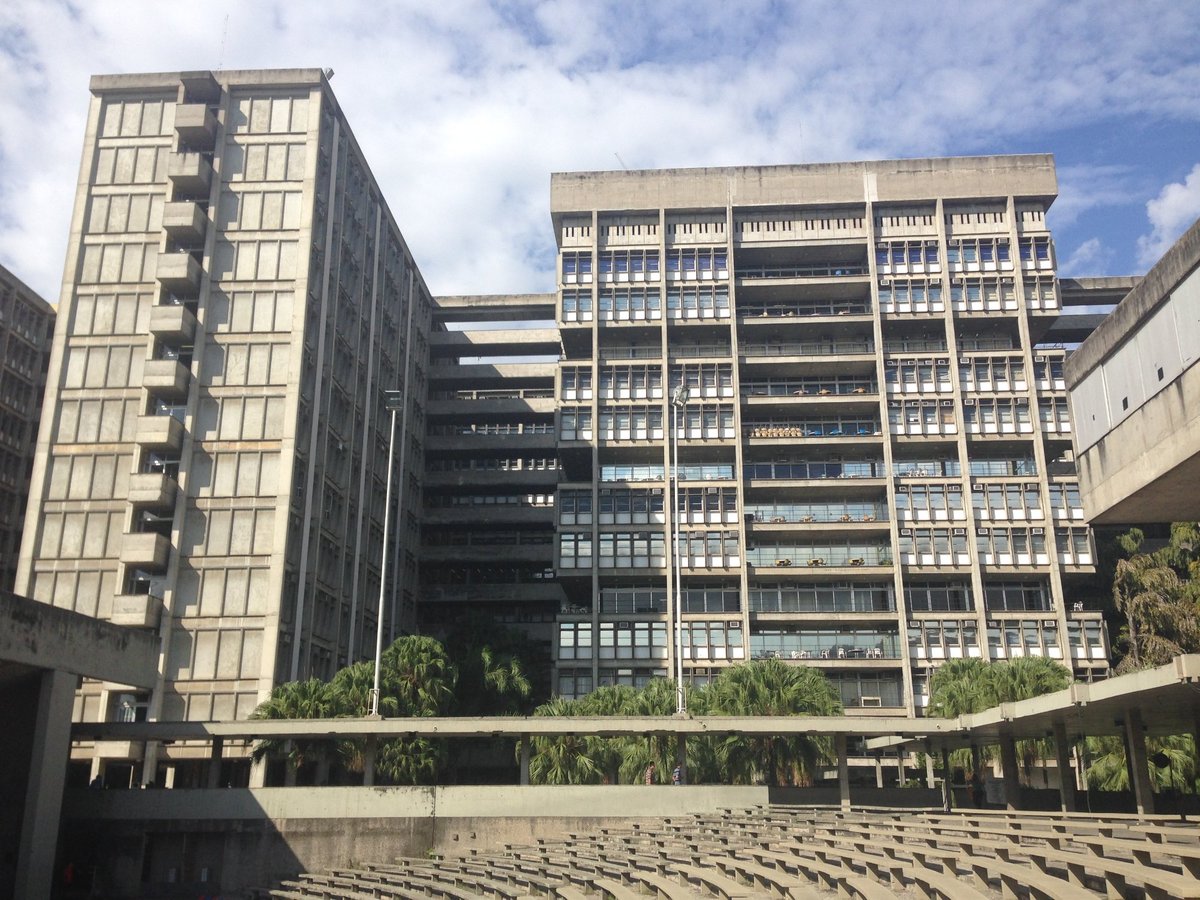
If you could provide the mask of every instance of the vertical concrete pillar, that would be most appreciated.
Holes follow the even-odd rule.
[[[372,736],[366,739],[364,751],[363,780],[363,786],[374,786],[378,741],[378,737]]]
[[[686,748],[686,735],[680,731],[676,736],[676,762],[680,769],[680,785],[688,784],[687,771]]]
[[[927,743],[925,751],[925,764],[926,784],[927,788],[932,789],[936,788],[936,780],[933,755],[932,750]]]
[[[876,785],[878,789],[882,789],[884,785],[883,780],[883,773],[882,758],[880,755],[876,755],[875,760]]]
[[[837,756],[839,794],[840,804],[842,811],[848,811],[851,805],[850,798],[847,739],[845,734],[836,734],[834,740],[835,752]]]
[[[1000,750],[1003,782],[1006,806],[1010,810],[1017,810],[1021,808],[1020,801],[1020,790],[1019,773],[1014,737],[1009,733],[1005,732],[1000,735]]]
[[[215,789],[220,787],[220,780],[223,751],[223,738],[219,737],[214,737],[212,741],[212,746],[207,775],[207,789]]]
[[[897,750],[896,761],[897,759],[898,781],[898,787],[905,787],[905,752],[902,748]]]
[[[14,896],[32,898],[49,897],[53,888],[62,799],[70,749],[70,728],[77,677],[65,672],[52,670],[42,673],[31,751],[30,767],[21,832]]]
[[[248,787],[252,788],[260,788],[265,787],[267,764],[266,758],[252,760]]]
[[[527,787],[530,783],[530,736],[527,734],[522,734],[520,738],[520,785]]]
[[[1067,737],[1065,722],[1057,721],[1053,725],[1053,738],[1055,745],[1056,761],[1059,772],[1061,805],[1064,812],[1076,812],[1077,804],[1074,775],[1071,768],[1071,747]]]
[[[942,790],[943,794],[943,807],[945,812],[950,812],[952,808],[951,776],[948,750],[943,746],[941,749],[941,758],[943,778]]]
[[[1136,708],[1129,708],[1125,715],[1125,739],[1127,758],[1130,768],[1132,782],[1138,814],[1149,815],[1155,812],[1154,798],[1148,765],[1145,743],[1144,728],[1140,710]]]

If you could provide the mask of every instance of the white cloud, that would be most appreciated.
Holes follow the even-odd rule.
[[[1200,215],[1200,164],[1196,164],[1183,181],[1165,185],[1157,196],[1146,203],[1146,211],[1151,227],[1151,232],[1139,238],[1137,244],[1139,262],[1149,269]]]
[[[991,152],[1002,146],[1045,151],[1045,130],[1136,115],[1160,121],[1200,121],[1200,20],[1181,4],[1160,0],[1131,4],[1037,0],[1020,4],[969,4],[948,17],[939,0],[913,1],[900,18],[830,0],[793,4],[746,0],[735,7],[716,0],[419,0],[397,5],[368,0],[210,0],[201,16],[190,5],[152,0],[7,0],[0,13],[0,261],[53,300],[57,300],[88,102],[87,79],[93,73],[316,66],[335,68],[333,87],[430,287],[435,293],[549,290],[554,242],[547,215],[550,172],[618,168],[616,153],[631,167],[762,164]],[[1126,189],[1118,178],[1085,183],[1079,199],[1063,198],[1061,214],[1077,215],[1107,192]]]
[[[1082,242],[1059,266],[1059,273],[1063,276],[1095,276],[1107,274],[1108,267],[1113,255],[1111,250],[1105,246],[1101,238],[1093,237]]]

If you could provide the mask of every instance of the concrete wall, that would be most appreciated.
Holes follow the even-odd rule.
[[[1067,360],[1065,374],[1070,393],[1083,504],[1092,521],[1109,524],[1186,520],[1200,517],[1200,492],[1195,489],[1200,473],[1200,351],[1200,221],[1178,241],[1092,335]]]
[[[531,843],[539,837],[563,838],[569,831],[777,802],[816,806],[838,804],[838,788],[787,789],[723,786],[656,787],[634,786],[457,787],[327,788],[282,788],[214,790],[77,791],[67,794],[63,858],[97,877],[106,897],[135,896],[152,889],[159,895],[172,895],[167,879],[173,866],[180,895],[223,892],[271,884],[302,871],[313,871],[406,855],[423,856],[430,851],[453,853],[473,848],[496,848],[506,843]],[[855,788],[851,798],[862,805],[929,806],[940,804],[940,794],[927,790]],[[208,867],[208,882],[199,882],[200,869]]]

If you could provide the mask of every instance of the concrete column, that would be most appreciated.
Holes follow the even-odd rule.
[[[1000,748],[1003,782],[1006,806],[1010,810],[1020,810],[1020,791],[1019,772],[1014,737],[1009,733],[1002,733],[1000,737]]]
[[[883,769],[881,756],[877,755],[875,758],[875,764],[876,784],[878,789],[882,789],[884,785],[883,780]]]
[[[531,743],[529,734],[522,734],[520,738],[520,785],[527,786],[530,784],[530,745]]]
[[[70,730],[77,677],[65,672],[53,670],[42,673],[31,751],[29,781],[27,786],[15,883],[15,897],[40,898],[49,897],[53,888],[63,792],[70,750]]]
[[[212,747],[211,754],[208,766],[207,779],[207,789],[215,789],[220,787],[221,766],[223,753],[223,738],[219,737],[214,737],[212,741]]]
[[[680,785],[688,784],[687,771],[686,748],[686,735],[680,731],[676,736],[676,760],[681,772]]]
[[[849,783],[847,738],[845,734],[837,734],[834,738],[834,746],[837,757],[839,794],[841,809],[845,811],[849,810],[851,805]]]
[[[943,796],[943,807],[945,812],[950,812],[952,807],[951,772],[950,773],[949,752],[944,746],[941,750],[941,758],[943,778],[942,790]]]
[[[1152,815],[1155,810],[1154,798],[1147,760],[1143,722],[1140,710],[1136,708],[1129,708],[1125,715],[1125,746],[1131,772],[1131,777],[1138,813],[1142,815]]]
[[[364,751],[363,780],[363,785],[369,787],[374,785],[375,781],[375,775],[378,741],[377,737],[372,736],[366,739]]]
[[[925,753],[925,763],[927,788],[932,789],[936,788],[936,780],[933,755],[932,749],[927,746]]]
[[[898,773],[898,787],[904,787],[905,783],[905,751],[902,749],[898,749],[896,758]]]
[[[252,788],[260,788],[265,787],[265,783],[267,767],[267,762],[264,757],[263,759],[253,760],[251,764],[251,768],[248,786]]]
[[[1076,812],[1077,804],[1074,775],[1071,769],[1071,747],[1067,737],[1065,723],[1057,720],[1053,725],[1053,738],[1055,745],[1056,761],[1059,772],[1061,805],[1064,812]]]

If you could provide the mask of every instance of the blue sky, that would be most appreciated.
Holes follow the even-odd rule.
[[[1063,274],[1141,274],[1200,213],[1200,4],[1194,0],[1123,2],[823,2],[671,0],[455,0],[391,2],[376,0],[209,0],[202,5],[144,0],[8,0],[0,15],[0,261],[51,300],[57,300],[88,100],[87,79],[93,73],[319,66],[336,70],[332,84],[432,291],[443,294],[551,290],[554,241],[547,212],[550,172],[628,168],[768,164],[990,153],[1053,152],[1059,167],[1060,196],[1051,213]]]

